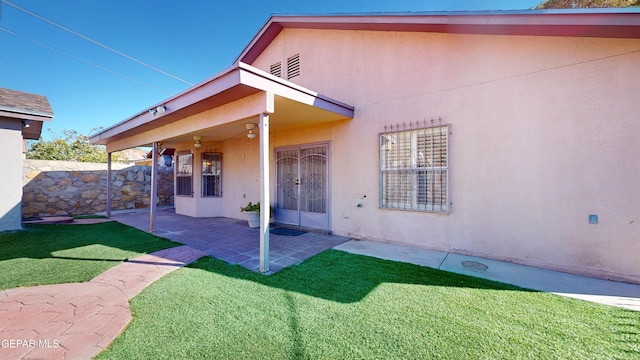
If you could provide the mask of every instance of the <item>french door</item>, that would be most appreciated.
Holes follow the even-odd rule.
[[[276,221],[283,223],[313,228],[329,230],[329,144],[314,144],[276,149]]]

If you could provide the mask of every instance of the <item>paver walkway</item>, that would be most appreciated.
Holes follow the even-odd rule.
[[[129,307],[129,300],[151,283],[172,271],[207,254],[187,246],[180,246],[144,255],[114,267],[86,283],[72,283],[12,289],[0,292],[0,359],[89,359],[97,354],[113,341],[124,329],[132,319]]]

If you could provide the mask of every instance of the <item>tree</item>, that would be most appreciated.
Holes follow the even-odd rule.
[[[107,155],[105,147],[101,145],[94,145],[89,142],[88,136],[80,134],[73,130],[63,130],[61,134],[55,132],[50,129],[49,131],[52,135],[52,141],[45,141],[42,139],[36,142],[31,142],[26,156],[27,159],[46,160],[59,160],[83,162],[88,162],[107,163]],[[115,153],[111,161],[122,161]]]
[[[625,7],[640,6],[640,0],[546,0],[537,6],[536,9],[562,9],[585,8],[606,8]]]

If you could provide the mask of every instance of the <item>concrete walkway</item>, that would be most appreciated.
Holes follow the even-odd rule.
[[[475,257],[398,245],[361,240],[351,240],[333,248],[335,249],[357,254],[372,256],[384,259],[405,262],[506,283],[530,289],[542,291],[573,298],[640,311],[640,285],[592,278],[511,263]]]
[[[129,300],[151,283],[172,271],[207,254],[186,246],[181,246],[144,255],[114,267],[86,283],[72,283],[12,289],[0,292],[0,359],[88,359],[96,355],[112,342],[123,330],[132,319],[129,307]]]

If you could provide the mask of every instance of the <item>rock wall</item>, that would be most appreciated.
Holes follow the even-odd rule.
[[[90,214],[106,211],[107,189],[107,164],[38,160],[23,160],[23,181],[22,218],[30,218],[46,216],[64,216]],[[135,166],[124,164],[112,164],[112,210],[122,210],[148,207],[150,203],[151,173],[151,166]],[[173,168],[167,167],[158,167],[158,195],[157,202],[158,206],[173,205],[174,199]]]

